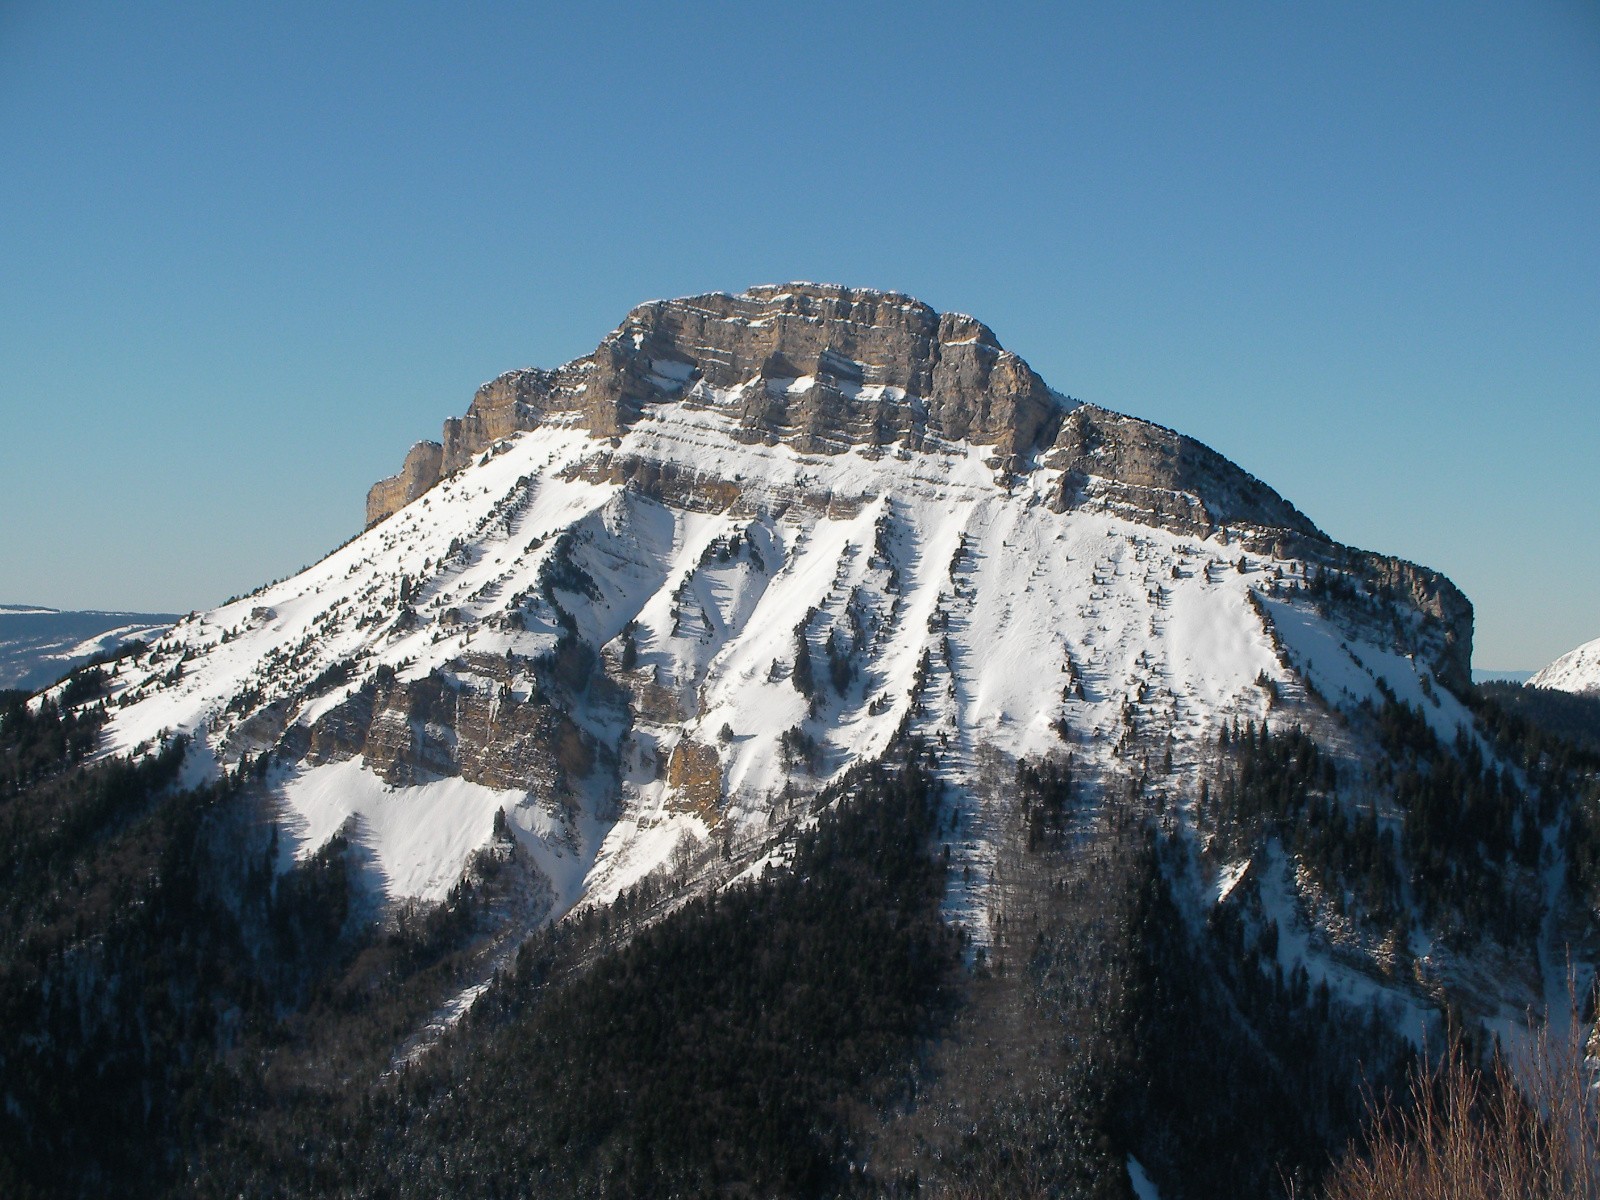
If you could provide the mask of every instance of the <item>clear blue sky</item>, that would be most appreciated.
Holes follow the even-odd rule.
[[[93,4],[0,2],[0,602],[181,611],[210,605],[313,560],[360,528],[365,489],[500,370],[579,357],[642,299],[801,278],[892,288],[980,317],[1061,391],[1196,435],[1264,478],[1337,538],[1443,568],[1478,604],[1478,665],[1531,668],[1600,633],[1600,6],[1589,0],[1372,4],[271,4]]]

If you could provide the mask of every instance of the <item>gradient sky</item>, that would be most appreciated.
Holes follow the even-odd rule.
[[[1374,4],[371,4],[93,4],[0,0],[0,602],[175,611],[208,606],[311,562],[361,528],[365,490],[501,370],[582,356],[640,300],[799,278],[889,288],[980,317],[1060,391],[1195,435],[1265,479],[1337,539],[1444,569],[1478,605],[1477,665],[1531,669],[1600,632],[1600,5],[1591,0]]]

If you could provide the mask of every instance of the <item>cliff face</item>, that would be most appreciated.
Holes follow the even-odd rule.
[[[369,527],[416,499],[438,482],[442,473],[443,450],[438,442],[423,441],[415,444],[407,455],[400,472],[373,485],[367,496],[367,523]]]
[[[1066,416],[1042,463],[1061,472],[1056,504],[1062,511],[1090,500],[1156,521],[1163,526],[1203,535],[1216,528],[1239,525],[1281,530],[1322,540],[1323,536],[1304,515],[1265,484],[1205,445],[1154,424],[1084,404]]]
[[[503,437],[559,416],[576,420],[598,438],[614,437],[630,428],[654,404],[701,399],[714,389],[725,411],[731,406],[744,440],[788,444],[803,452],[833,454],[858,446],[882,446],[899,441],[918,450],[931,438],[991,445],[1013,468],[1050,439],[1067,407],[1020,358],[1002,348],[986,325],[960,314],[942,314],[904,295],[821,285],[798,284],[754,289],[740,295],[715,294],[640,305],[592,354],[553,371],[525,369],[509,372],[480,387],[464,417],[447,420],[440,443],[419,443],[399,474],[376,484],[368,495],[368,525],[384,518]]]
[[[309,763],[324,764],[362,756],[371,771],[389,785],[403,788],[437,777],[456,776],[495,789],[534,787],[557,802],[567,801],[573,781],[587,776],[597,762],[594,742],[557,707],[525,697],[517,701],[510,686],[514,676],[504,658],[473,655],[452,666],[492,686],[465,689],[443,672],[406,682],[388,678],[366,684],[306,728],[304,753]]]
[[[367,524],[377,524],[511,434],[553,423],[576,425],[598,440],[619,438],[662,405],[712,411],[743,444],[788,445],[803,454],[833,456],[858,448],[923,452],[961,442],[990,448],[1001,479],[1050,470],[1056,511],[1087,508],[1202,538],[1225,529],[1264,549],[1278,548],[1336,565],[1353,559],[1273,489],[1207,446],[1158,425],[1069,400],[1051,390],[1023,359],[1002,348],[991,329],[968,315],[943,313],[900,293],[799,283],[653,302],[638,306],[591,354],[554,370],[520,368],[481,386],[463,417],[446,420],[440,442],[417,443],[398,474],[373,485],[367,500]],[[1425,568],[1375,555],[1362,555],[1362,568],[1407,594],[1432,623],[1446,683],[1465,688],[1470,678],[1471,606],[1449,580]],[[742,486],[710,463],[693,474],[598,449],[582,469],[585,479],[609,479],[667,502],[714,510],[739,506]],[[837,507],[839,497],[810,498]]]

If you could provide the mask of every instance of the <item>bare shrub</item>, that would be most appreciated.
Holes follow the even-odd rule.
[[[1512,1064],[1502,1052],[1480,1069],[1457,1040],[1436,1069],[1425,1065],[1412,1073],[1408,1106],[1396,1106],[1388,1098],[1371,1100],[1364,1144],[1353,1145],[1325,1182],[1325,1200],[1600,1200],[1600,1116],[1582,1041],[1583,1024],[1572,1018],[1562,1036],[1542,1026],[1530,1039],[1531,1047]]]

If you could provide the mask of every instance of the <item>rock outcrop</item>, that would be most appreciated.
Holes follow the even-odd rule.
[[[1225,529],[1254,546],[1364,570],[1408,595],[1431,622],[1442,676],[1451,686],[1468,686],[1472,611],[1464,596],[1442,575],[1413,564],[1339,547],[1277,492],[1209,447],[1159,425],[1072,401],[1053,391],[983,323],[962,314],[942,313],[901,293],[797,283],[642,304],[590,354],[554,370],[521,368],[481,386],[464,416],[445,421],[441,442],[418,442],[398,474],[373,485],[367,501],[368,526],[380,522],[510,434],[556,420],[577,423],[598,440],[622,436],[656,406],[674,404],[716,412],[739,442],[790,445],[802,453],[826,455],[896,445],[913,452],[959,442],[991,447],[1001,476],[1055,470],[1052,505],[1059,511],[1095,507],[1142,523],[1203,537]],[[739,510],[741,485],[710,470],[691,474],[651,461],[612,456],[601,447],[582,467],[586,478],[619,482],[665,502],[704,511]],[[848,510],[850,497],[796,497]]]
[[[994,446],[1006,466],[1016,469],[1052,438],[1068,405],[1020,358],[1001,347],[991,330],[970,316],[944,313],[901,294],[813,284],[753,288],[739,295],[716,294],[642,304],[592,354],[555,370],[525,369],[508,372],[480,387],[464,417],[446,420],[440,443],[418,443],[400,473],[375,485],[367,497],[369,526],[406,504],[499,439],[559,416],[577,420],[599,439],[614,436],[632,426],[652,405],[670,402],[715,403],[737,420],[738,436],[750,441],[782,442],[808,453],[837,453],[859,445],[880,446],[898,442],[920,449],[929,437]]]
[[[443,448],[438,442],[422,441],[415,444],[407,455],[400,472],[373,485],[367,496],[367,526],[371,525],[415,500],[439,481],[443,473],[442,466],[444,458]]]
[[[686,738],[674,748],[669,759],[667,781],[678,806],[685,811],[694,812],[708,821],[714,821],[722,799],[722,779],[719,757],[715,749]]]
[[[449,775],[494,788],[528,788],[558,799],[567,795],[573,781],[591,773],[597,757],[591,741],[558,706],[538,700],[516,701],[509,690],[510,676],[502,659],[478,655],[459,668],[490,686],[471,689],[440,672],[407,682],[388,676],[366,683],[312,724],[304,756],[315,765],[362,755],[373,772],[393,787],[404,787]]]
[[[1277,529],[1321,540],[1325,536],[1300,512],[1267,485],[1203,444],[1158,425],[1087,405],[1080,405],[1065,417],[1041,464],[1062,471],[1055,504],[1061,511],[1091,502],[1179,531],[1205,535],[1216,528],[1242,526]]]

